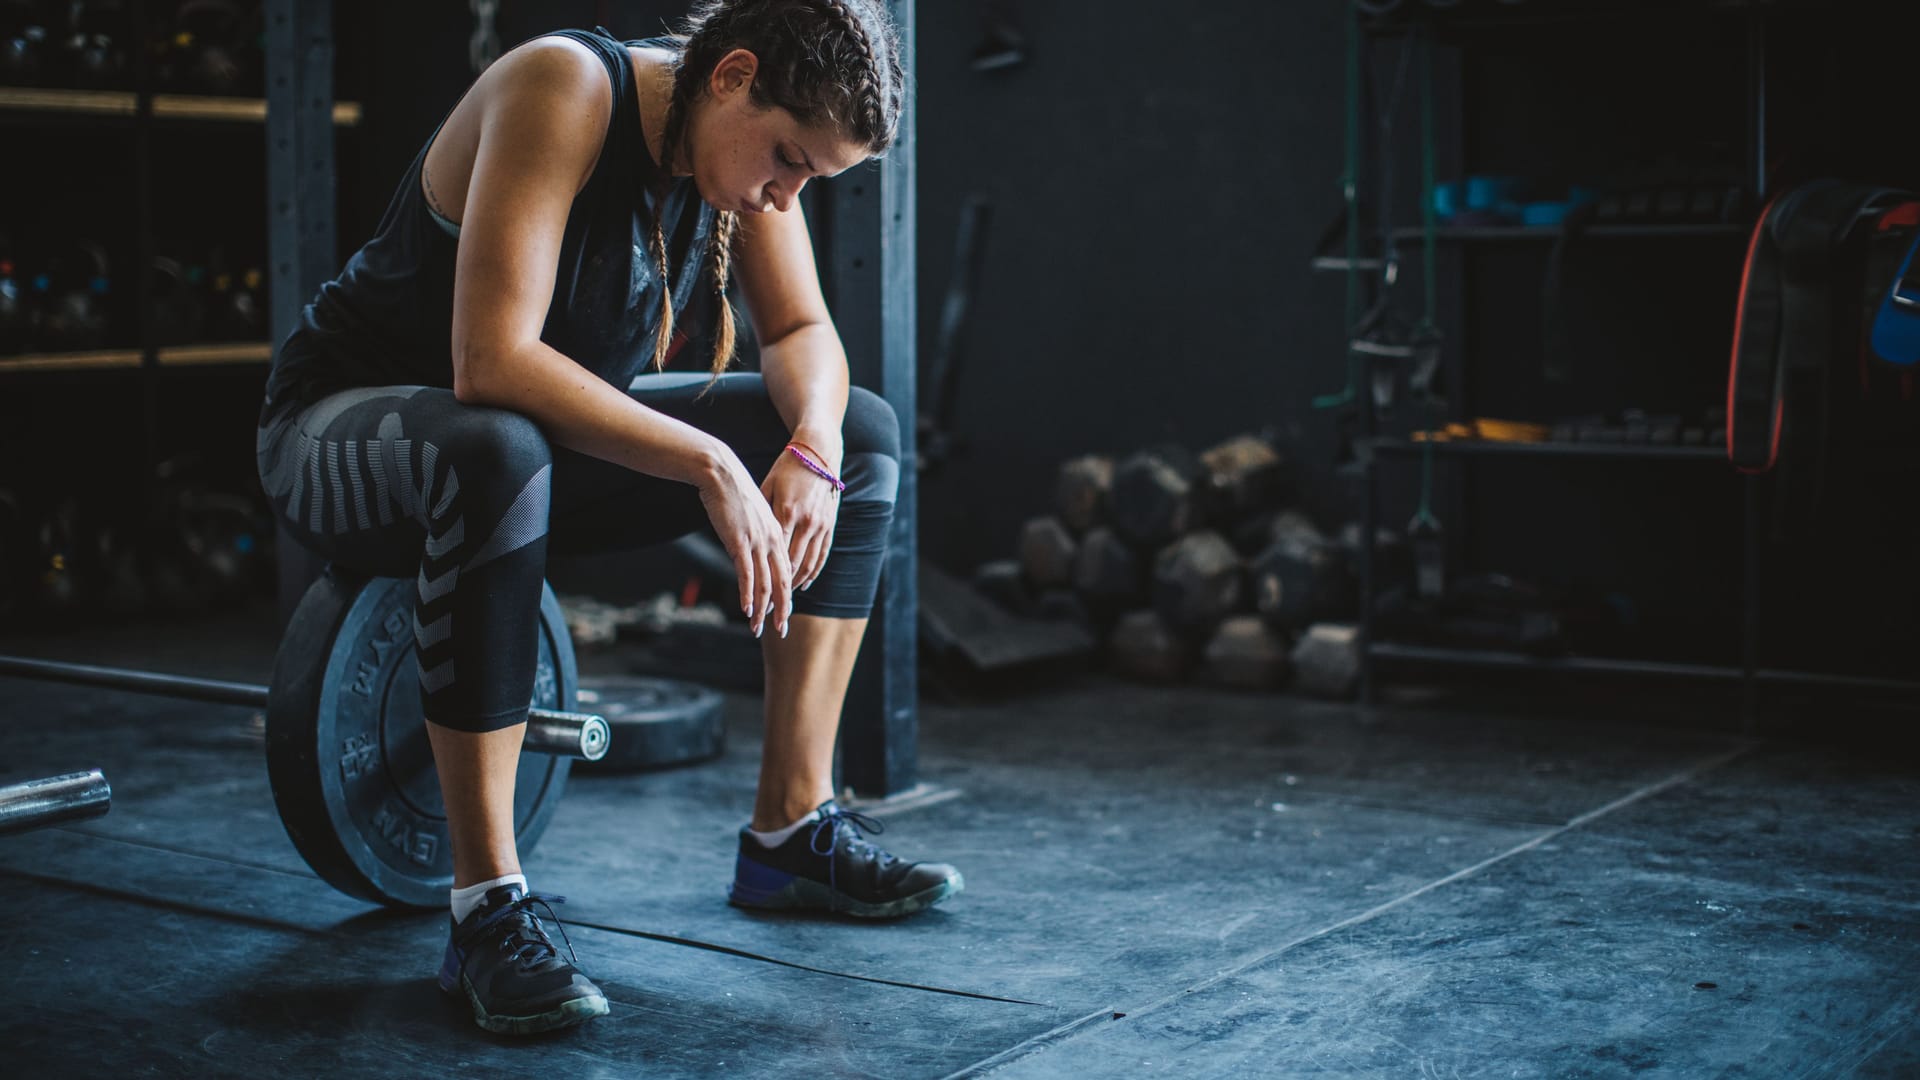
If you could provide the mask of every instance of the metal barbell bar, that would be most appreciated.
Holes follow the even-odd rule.
[[[245,705],[265,709],[269,700],[268,686],[213,680],[133,670],[0,655],[0,674],[128,691],[221,704]],[[599,715],[534,708],[530,712],[523,749],[534,752],[565,755],[596,762],[604,757],[610,745],[610,727]]]
[[[110,810],[111,787],[99,768],[84,772],[27,781],[0,787],[0,835],[18,833],[57,824],[104,815]]]

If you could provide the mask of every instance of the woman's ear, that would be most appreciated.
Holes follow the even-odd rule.
[[[709,78],[708,92],[715,98],[724,98],[749,91],[757,74],[758,60],[755,54],[745,48],[736,48],[721,58],[716,64]]]

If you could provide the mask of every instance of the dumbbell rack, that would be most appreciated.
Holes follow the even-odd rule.
[[[1790,685],[1909,694],[1920,690],[1920,682],[1762,668],[1760,661],[1763,476],[1741,475],[1742,588],[1739,663],[1730,665],[1576,656],[1547,656],[1472,647],[1437,647],[1375,640],[1382,469],[1423,460],[1463,467],[1478,461],[1519,460],[1642,461],[1728,468],[1724,447],[1712,445],[1458,441],[1424,442],[1386,436],[1364,379],[1356,378],[1348,385],[1358,424],[1356,447],[1363,488],[1362,533],[1359,555],[1362,600],[1359,629],[1361,702],[1369,706],[1377,701],[1381,666],[1442,667],[1598,675],[1652,676],[1738,684],[1743,731],[1754,733],[1760,685]],[[1360,53],[1377,36],[1408,34],[1415,16],[1364,20],[1358,6],[1347,0],[1348,68],[1346,85],[1347,133],[1347,245],[1344,258],[1322,257],[1313,261],[1316,270],[1343,272],[1348,282],[1347,326],[1355,327],[1360,315],[1363,274],[1381,269],[1380,260],[1362,257],[1357,199],[1363,181],[1359,175]],[[1766,191],[1767,5],[1751,0],[1745,5],[1746,121],[1746,167],[1758,205]],[[1596,225],[1584,235],[1614,242],[1687,239],[1730,243],[1742,241],[1750,231],[1743,225]],[[1458,244],[1553,242],[1558,227],[1449,227],[1432,230],[1436,241]],[[1461,414],[1465,380],[1458,362],[1445,363],[1446,399]],[[1571,20],[1606,11],[1606,5],[1572,6],[1534,17],[1548,22]],[[1395,242],[1419,245],[1428,230],[1407,227],[1391,231]],[[1402,15],[1414,13],[1419,0],[1407,0]]]
[[[0,378],[53,373],[86,373],[127,370],[140,371],[142,436],[148,478],[159,463],[159,381],[171,370],[264,369],[273,354],[270,340],[159,345],[151,309],[151,267],[155,259],[157,210],[153,196],[156,139],[164,130],[184,125],[284,126],[268,117],[276,77],[286,89],[286,58],[293,53],[291,27],[331,23],[331,3],[324,0],[267,0],[269,97],[247,98],[157,92],[146,40],[157,17],[149,0],[136,0],[126,6],[132,41],[125,43],[134,90],[111,90],[0,86],[0,124],[17,129],[72,120],[94,123],[105,137],[125,137],[135,233],[132,270],[120,278],[132,286],[138,321],[137,343],[130,347],[0,356]],[[331,101],[330,70],[325,109],[329,129],[352,130],[361,122],[359,103]],[[324,244],[313,229],[296,238],[325,249],[324,261],[334,257],[331,229],[331,151],[326,160],[328,206]],[[290,176],[301,163],[286,138],[269,140],[266,165],[271,173],[281,157]],[[277,268],[288,259],[280,230],[269,227],[269,252]],[[277,301],[292,274],[276,272],[268,295]],[[289,290],[289,296],[307,296],[318,283]],[[288,47],[274,48],[282,37]]]

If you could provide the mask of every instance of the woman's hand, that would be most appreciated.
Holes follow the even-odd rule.
[[[775,616],[775,629],[785,637],[792,606],[793,576],[788,551],[789,533],[775,517],[770,501],[757,489],[748,470],[730,450],[718,454],[720,465],[707,480],[696,487],[716,534],[737,568],[740,597],[756,638],[761,634],[769,611]]]
[[[776,518],[785,530],[789,563],[793,568],[793,579],[801,590],[809,587],[817,577],[830,552],[839,506],[839,492],[829,481],[810,470],[788,450],[783,450],[762,484],[761,489]],[[809,453],[808,458],[837,474],[836,461],[818,461]]]

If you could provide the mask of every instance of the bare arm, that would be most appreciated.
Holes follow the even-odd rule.
[[[451,343],[456,397],[462,402],[510,409],[534,420],[552,442],[644,473],[698,485],[710,479],[731,451],[707,433],[642,405],[539,339],[551,302],[561,241],[571,204],[595,165],[609,124],[612,105],[603,67],[583,45],[558,40],[539,42],[510,54],[482,76],[481,114],[472,172],[465,194],[456,265]]]
[[[462,402],[510,409],[536,421],[550,441],[640,472],[692,484],[738,571],[743,610],[759,634],[769,614],[784,637],[791,609],[792,573],[781,524],[732,449],[704,431],[646,407],[539,340],[554,288],[559,249],[571,204],[598,160],[613,107],[602,66],[582,45],[542,40],[508,55],[481,77],[499,81],[485,90],[456,259],[452,341],[455,393]]]
[[[822,296],[807,226],[797,200],[790,211],[743,216],[736,259],[743,295],[761,347],[761,372],[775,406],[796,438],[830,459],[826,466],[837,473],[843,456],[842,431],[850,384],[846,355]]]

